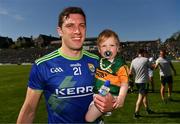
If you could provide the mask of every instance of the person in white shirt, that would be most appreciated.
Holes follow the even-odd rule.
[[[135,79],[135,84],[137,88],[139,93],[138,98],[136,102],[135,112],[134,114],[134,118],[138,118],[142,116],[139,113],[140,109],[142,105],[143,102],[144,106],[145,107],[148,114],[152,114],[154,112],[149,108],[147,96],[148,90],[148,81],[149,83],[148,69],[150,66],[150,65],[149,61],[147,57],[144,57],[146,53],[146,51],[142,49],[140,49],[138,53],[138,56],[134,59],[132,61],[130,67],[130,75],[134,75]]]
[[[149,90],[151,85],[151,91],[154,92],[155,92],[154,78],[153,75],[154,77],[153,73],[154,74],[153,70],[154,72],[154,68],[153,67],[149,67],[148,69],[149,83]],[[147,57],[150,64],[152,65],[156,64],[155,63],[154,57],[150,57],[150,54],[149,53],[145,53],[145,57]]]
[[[165,95],[165,86],[167,82],[168,85],[168,100],[172,100],[171,96],[172,94],[173,82],[172,69],[174,73],[174,75],[176,75],[176,71],[173,65],[169,59],[167,59],[166,55],[166,51],[164,50],[160,50],[160,55],[158,59],[156,60],[155,69],[158,67],[159,67],[160,78],[161,82],[161,90],[160,88],[161,99],[165,102],[166,102]]]

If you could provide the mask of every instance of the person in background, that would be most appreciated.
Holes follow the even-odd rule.
[[[150,65],[147,57],[145,57],[146,51],[144,49],[140,49],[139,48],[138,55],[135,59],[132,60],[130,67],[130,75],[133,75],[135,79],[135,84],[137,88],[139,93],[138,94],[138,98],[136,102],[135,112],[134,114],[134,118],[135,118],[139,119],[137,118],[141,117],[140,113],[140,109],[142,105],[142,103],[143,103],[146,110],[148,114],[152,114],[154,112],[149,108],[148,99],[148,81],[149,83],[148,68],[152,65]]]
[[[150,85],[151,87],[151,92],[155,92],[155,90],[154,86],[155,88],[154,83],[154,79],[153,74],[154,68],[152,67],[154,66],[148,68],[149,84],[149,86],[148,87],[150,91]],[[145,57],[147,57],[149,61],[150,65],[154,65],[155,63],[155,61],[153,57],[150,57],[150,55],[147,51],[145,54]]]
[[[125,61],[120,54],[118,54],[119,49],[119,45],[120,41],[117,34],[113,31],[108,29],[104,30],[99,34],[97,41],[98,50],[101,56],[100,63],[99,61],[99,66],[96,70],[96,76],[95,74],[96,79],[94,91],[95,91],[96,94],[100,88],[107,80],[110,81],[110,93],[114,95],[115,101],[113,108],[114,109],[118,108],[123,107],[127,93],[128,89],[128,74],[129,70],[127,65],[126,65]],[[102,115],[104,114],[93,104],[93,101],[90,105],[89,109],[85,117],[87,122],[92,122]],[[110,113],[106,113],[105,115],[106,115]]]
[[[154,94],[155,90],[154,79],[154,75],[153,71],[154,71],[152,67],[151,67],[147,69],[149,70],[148,71],[149,79],[151,87],[151,90]],[[153,57],[149,57],[149,62],[152,64],[154,64],[154,58]]]
[[[170,60],[166,57],[166,52],[163,48],[161,51],[160,49],[160,54],[158,59],[156,60],[155,69],[158,67],[159,67],[159,72],[160,76],[161,84],[160,92],[162,101],[166,103],[165,94],[165,86],[167,83],[168,87],[168,100],[172,100],[172,96],[171,98],[172,94],[173,85],[173,81],[172,70],[174,73],[174,75],[176,75],[176,71],[173,65]]]
[[[62,39],[62,46],[58,49],[53,52],[42,57],[36,60],[32,67],[29,78],[27,92],[25,100],[23,105],[18,116],[17,123],[32,123],[35,117],[36,111],[42,94],[44,94],[48,116],[48,123],[85,123],[85,115],[88,109],[89,104],[93,99],[93,91],[92,93],[94,82],[95,70],[98,64],[98,56],[90,53],[82,49],[83,43],[85,39],[86,33],[86,17],[82,9],[78,7],[68,7],[61,12],[59,16],[57,31]],[[106,112],[112,110],[113,106],[113,98],[110,93],[106,96],[108,97],[103,97],[97,94],[94,98],[95,104],[101,112]]]

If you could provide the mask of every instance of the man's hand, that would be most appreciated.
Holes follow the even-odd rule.
[[[97,108],[103,113],[108,112],[113,110],[113,106],[115,102],[115,100],[111,94],[109,92],[106,96],[102,96],[98,94],[95,94],[94,98],[94,102]]]

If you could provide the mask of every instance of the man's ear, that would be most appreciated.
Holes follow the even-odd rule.
[[[62,28],[61,27],[57,27],[57,31],[60,37],[61,35],[62,37]]]

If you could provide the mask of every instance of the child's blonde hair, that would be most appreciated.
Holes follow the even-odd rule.
[[[115,37],[114,38],[116,41],[117,46],[119,47],[120,43],[120,41],[118,35],[113,31],[109,29],[106,29],[102,31],[99,35],[97,39],[97,46],[98,46],[107,39],[111,37]]]

